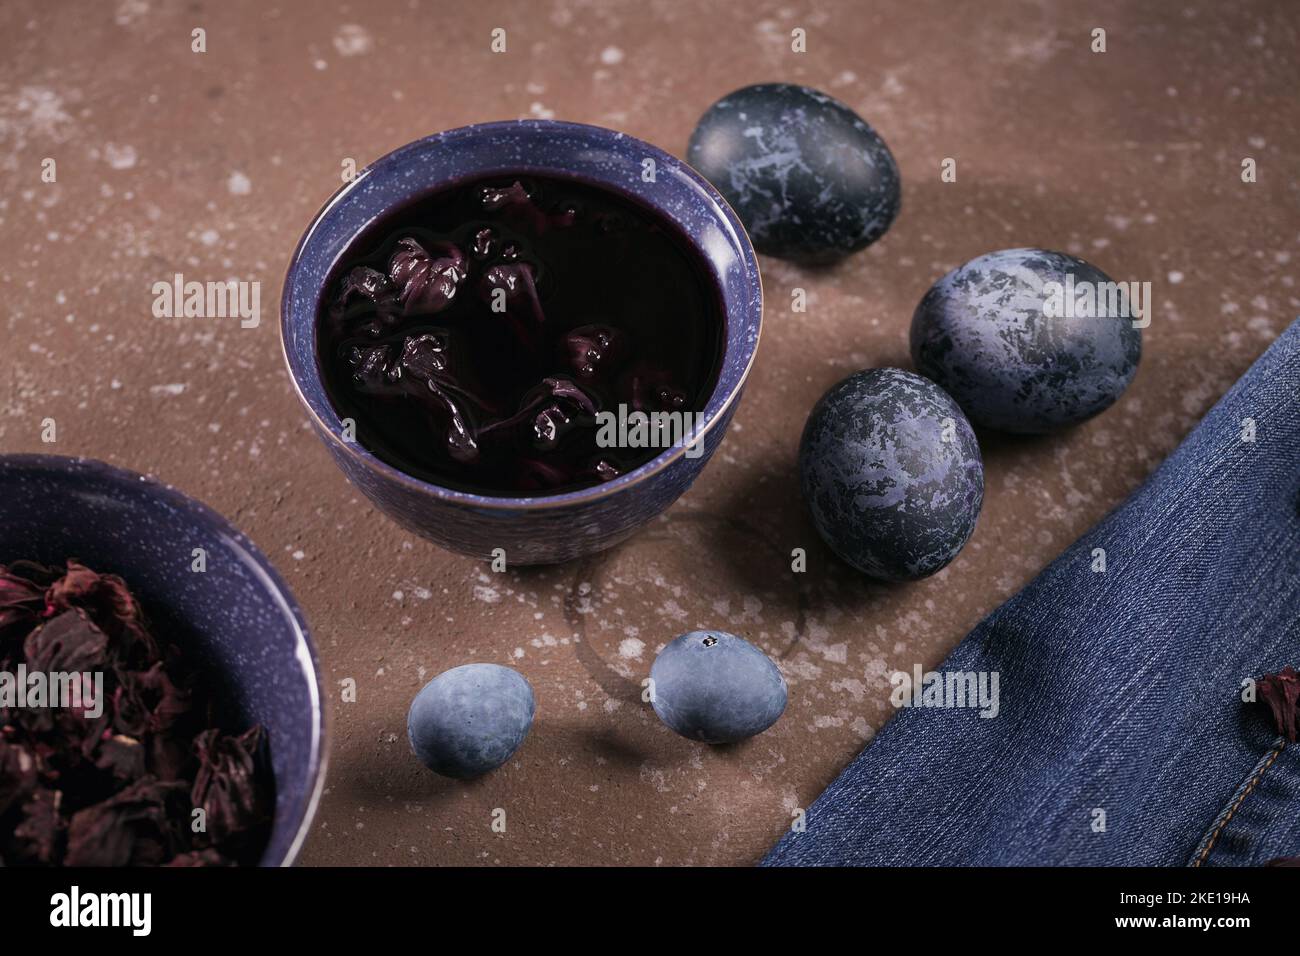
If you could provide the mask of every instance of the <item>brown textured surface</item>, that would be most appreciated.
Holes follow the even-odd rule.
[[[9,4],[0,13],[0,285],[5,303],[0,374],[0,450],[90,455],[157,475],[216,507],[246,530],[288,577],[320,645],[334,719],[329,784],[302,861],[315,864],[560,863],[753,863],[889,716],[889,672],[933,665],[976,623],[1141,482],[1296,313],[1298,49],[1289,3],[885,3],[742,4],[634,3],[162,3]],[[618,550],[572,567],[498,574],[400,532],[354,494],[308,429],[281,364],[276,313],[282,271],[301,230],[336,185],[346,156],[363,163],[426,132],[491,119],[546,115],[617,127],[680,154],[696,118],[714,99],[747,82],[802,81],[840,97],[880,130],[902,167],[904,212],[884,240],[834,270],[811,272],[765,259],[768,311],[762,348],[732,432],[698,484],[665,518]],[[795,450],[806,411],[830,383],[865,365],[907,364],[906,331],[914,304],[937,276],[974,255],[1015,244],[1054,247],[1086,257],[1116,278],[1152,281],[1156,307],[1137,381],[1114,409],[1069,433],[1041,440],[986,440],[987,495],[975,537],[956,562],[933,579],[901,588],[870,585],[830,558],[804,518],[795,488]],[[673,737],[639,701],[639,683],[663,642],[692,626],[728,626],[778,657],[792,692],[787,714],[769,733],[718,751]],[[436,672],[473,659],[513,664],[533,682],[540,708],[532,736],[507,768],[469,785],[435,779],[411,758],[404,733],[408,700]],[[231,320],[154,320],[150,286],[180,270],[190,279],[262,281],[262,324],[247,331]],[[789,572],[792,547],[809,549],[808,573]],[[508,53],[489,53],[489,32],[507,28]],[[1089,52],[1092,27],[1107,28],[1108,53]],[[808,289],[807,314],[788,311],[793,287]],[[207,29],[208,53],[190,53],[190,29]],[[790,53],[789,31],[808,30],[808,53]],[[1258,160],[1259,182],[1239,181],[1244,156]],[[41,183],[40,161],[57,158],[58,183]],[[940,182],[942,158],[958,159],[958,182]],[[39,441],[44,417],[59,422],[55,446]],[[338,701],[339,680],[358,683],[357,703]],[[508,814],[504,835],[489,828],[496,807]]]

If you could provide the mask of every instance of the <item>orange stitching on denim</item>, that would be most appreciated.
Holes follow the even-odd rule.
[[[1248,797],[1264,774],[1273,764],[1285,746],[1284,741],[1274,748],[1270,754],[1267,761],[1255,774],[1241,794],[1233,804],[1224,818],[1215,829],[1205,847],[1192,864],[1192,867],[1200,867],[1208,856],[1222,832],[1244,801]]]

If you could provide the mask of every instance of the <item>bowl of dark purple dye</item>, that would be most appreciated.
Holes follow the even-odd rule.
[[[289,865],[295,860],[308,833],[322,791],[327,755],[326,715],[316,651],[303,616],[284,580],[254,544],[217,512],[160,481],[91,459],[22,454],[0,456],[0,566],[27,561],[58,568],[70,559],[121,579],[139,605],[160,645],[172,647],[186,661],[196,708],[199,691],[214,712],[194,717],[234,733],[260,726],[265,736],[267,819],[254,842],[243,842],[244,856],[233,862],[266,866]],[[63,809],[109,797],[108,792],[91,799],[85,791],[103,782],[80,767],[60,780]],[[110,693],[113,703],[105,709],[113,719],[101,743],[126,733],[117,723],[125,707]],[[151,749],[141,770],[151,778],[171,778]],[[188,792],[175,797],[182,804],[177,827],[191,827]],[[121,839],[112,829],[94,840]],[[57,765],[59,754],[44,757]],[[145,706],[159,706],[148,696]]]
[[[717,191],[687,164],[645,142],[608,129],[553,120],[479,124],[434,135],[400,148],[371,164],[333,196],[308,227],[290,262],[282,298],[281,332],[287,367],[315,430],[346,477],[395,522],[453,551],[520,564],[554,563],[588,555],[619,543],[669,507],[693,482],[723,439],[753,362],[762,321],[762,290],[756,259],[742,224]]]

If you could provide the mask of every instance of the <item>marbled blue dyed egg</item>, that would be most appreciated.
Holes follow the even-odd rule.
[[[476,777],[503,765],[522,744],[531,726],[535,710],[534,696],[528,680],[511,668],[489,663],[475,663],[456,667],[442,673],[426,684],[413,700],[408,715],[408,736],[414,753],[430,769],[444,776],[460,779]]]
[[[803,494],[818,532],[839,557],[871,576],[888,580],[911,580],[930,575],[947,565],[966,543],[975,526],[983,496],[983,465],[976,437],[958,405],[933,382],[902,369],[882,368],[857,372],[832,387],[815,406],[804,428],[799,459]]]
[[[716,186],[739,215],[759,252],[811,262],[832,260],[859,249],[881,237],[896,216],[901,203],[898,167],[885,143],[868,124],[844,104],[814,89],[789,84],[760,84],[737,90],[708,108],[688,142],[688,161]]]
[[[1067,254],[1039,249],[1020,248],[990,253],[967,262],[935,283],[918,306],[911,326],[911,353],[918,370],[948,391],[977,425],[1015,433],[1042,433],[1078,423],[1100,412],[1116,401],[1135,375],[1141,352],[1141,332],[1129,314],[1128,298],[1112,300],[1109,296],[1112,280],[1093,265]],[[1091,288],[1095,305],[1089,307],[1086,296]],[[1063,307],[1068,296],[1075,303],[1068,310]]]
[[[739,637],[721,630],[693,631],[676,638],[659,653],[650,669],[653,689],[652,706],[663,723],[684,737],[712,744],[729,743],[745,739],[766,730],[782,715],[787,701],[787,685],[775,664],[759,648]]]

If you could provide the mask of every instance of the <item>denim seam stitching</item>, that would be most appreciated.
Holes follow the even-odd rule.
[[[1273,748],[1266,761],[1254,772],[1253,776],[1216,826],[1197,857],[1192,863],[1192,867],[1199,867],[1204,863],[1218,839],[1244,801],[1253,791],[1263,776],[1273,765],[1285,746],[1285,742],[1281,742]]]

